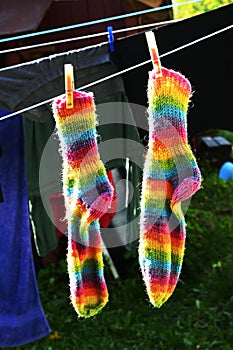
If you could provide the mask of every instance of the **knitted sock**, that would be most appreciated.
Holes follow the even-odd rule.
[[[69,203],[69,210],[76,213],[80,218],[80,234],[85,238],[90,223],[100,218],[108,209],[111,203],[113,194],[113,188],[108,178],[105,167],[100,159],[97,143],[96,128],[96,122],[94,98],[92,93],[78,92],[73,92],[74,102],[74,108],[66,109],[66,96],[64,95],[55,100],[53,106],[53,110],[62,150],[62,156],[65,161],[63,175],[63,181],[68,191],[66,195]]]
[[[87,318],[95,315],[105,306],[108,301],[108,292],[106,283],[104,277],[104,268],[101,244],[99,223],[97,219],[91,223],[88,228],[88,243],[83,244],[77,241],[76,237],[73,238],[69,236],[67,257],[70,286],[71,301],[74,308],[79,315],[79,316]],[[74,221],[73,224],[68,225],[68,230],[71,231],[73,236],[75,233],[75,227],[77,231],[79,227],[78,222],[74,226]]]
[[[108,302],[108,295],[103,273],[103,260],[101,246],[101,239],[98,219],[107,211],[112,199],[113,189],[108,179],[105,168],[99,156],[96,138],[96,132],[95,107],[92,93],[78,92],[74,92],[74,107],[70,109],[66,109],[66,95],[61,96],[54,100],[53,105],[53,112],[57,128],[60,141],[63,161],[63,190],[66,208],[66,216],[68,223],[68,250],[67,257],[70,282],[71,298],[74,308],[80,316],[87,317],[92,316],[100,311],[100,309]]]
[[[144,166],[142,188],[140,225],[139,256],[139,262],[149,298],[152,304],[157,307],[162,306],[172,294],[178,281],[181,270],[184,254],[186,233],[184,215],[182,211],[182,202],[190,197],[200,188],[201,176],[198,166],[187,140],[187,126],[186,117],[191,90],[190,84],[184,76],[174,71],[162,68],[162,77],[156,78],[154,70],[150,74],[148,83],[149,121],[149,143]]]

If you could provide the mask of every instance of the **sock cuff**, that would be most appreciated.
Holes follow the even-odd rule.
[[[162,77],[156,77],[155,69],[149,73],[148,88],[147,93],[148,97],[149,107],[153,110],[157,110],[161,109],[164,105],[168,105],[172,108],[178,108],[185,112],[187,111],[188,104],[191,93],[191,84],[185,76],[180,73],[173,70],[169,70],[165,68],[162,68]]]
[[[94,96],[92,92],[88,92],[73,91],[73,108],[66,108],[66,95],[64,94],[56,98],[53,102],[52,107],[53,113],[57,126],[62,134],[68,134],[74,132],[84,132],[87,130],[93,129],[96,127],[95,108]]]
[[[70,115],[71,115],[80,110],[81,110],[86,107],[86,108],[90,108],[90,107],[94,102],[94,96],[92,92],[73,91],[73,101],[74,105],[73,108],[66,108],[66,94],[63,94],[54,99],[53,103],[53,107],[58,114],[59,112],[59,116],[65,118]]]

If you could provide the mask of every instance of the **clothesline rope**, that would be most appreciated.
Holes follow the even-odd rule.
[[[23,39],[36,36],[53,33],[62,31],[67,30],[74,29],[82,27],[87,26],[103,23],[130,17],[134,16],[163,10],[175,7],[182,6],[187,4],[194,3],[198,2],[203,0],[192,0],[184,2],[170,5],[166,5],[159,7],[139,11],[130,13],[128,14],[124,14],[96,20],[76,24],[63,27],[55,28],[38,32],[20,35],[7,38],[0,39],[0,43],[3,42],[7,42],[20,39]]]
[[[90,39],[101,36],[105,36],[109,33],[106,30],[105,32],[95,33],[96,34],[85,35],[80,37],[76,37],[59,40],[42,43],[25,46],[14,48],[4,50],[0,50],[0,54],[13,52],[25,50],[30,49],[34,49],[34,48],[46,46],[58,44],[81,40]],[[157,27],[168,24],[175,23],[185,19],[174,19],[176,20],[171,20],[152,23],[144,25],[137,26],[113,30],[113,34],[121,33],[126,31],[130,31],[143,29],[151,27]]]
[[[125,69],[110,75],[102,78],[90,83],[80,87],[75,90],[76,91],[84,90],[88,88],[108,80],[123,74],[130,71],[138,68],[151,62],[151,59],[145,61]],[[164,57],[179,51],[185,48],[189,47],[202,41],[224,32],[233,28],[233,24],[231,25],[223,28],[217,31],[190,42],[168,52],[160,55],[160,58]],[[0,121],[14,116],[19,115],[32,109],[37,108],[45,104],[47,104],[52,103],[52,102],[56,97],[57,96],[54,97],[43,101],[15,112],[9,114],[1,118]]]

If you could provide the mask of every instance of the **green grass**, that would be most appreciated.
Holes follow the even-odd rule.
[[[100,314],[90,319],[79,319],[69,301],[68,280],[65,261],[61,261],[59,269],[51,268],[41,270],[38,277],[38,283],[42,305],[53,333],[40,340],[13,349],[36,350],[150,350],[214,349],[219,350],[233,350],[233,218],[233,183],[229,183],[217,178],[217,171],[204,164],[202,168],[203,180],[203,188],[194,195],[186,214],[187,231],[186,248],[184,261],[180,280],[172,296],[159,310],[155,308],[149,303],[142,280],[136,257],[133,264],[127,266],[128,274],[126,279],[114,280],[107,265],[105,272],[110,298],[108,303]],[[129,264],[129,260],[125,259],[125,265]]]

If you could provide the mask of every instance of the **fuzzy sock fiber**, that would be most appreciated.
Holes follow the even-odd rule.
[[[162,77],[157,78],[154,70],[150,72],[148,84],[148,96],[149,142],[144,164],[141,203],[139,251],[139,261],[142,274],[150,302],[156,307],[161,307],[172,294],[179,279],[184,255],[186,234],[184,214],[182,208],[182,203],[189,198],[200,188],[201,180],[201,174],[187,139],[187,112],[191,89],[189,81],[182,74],[162,67]]]
[[[66,96],[63,95],[55,99],[53,103],[53,112],[60,141],[63,161],[63,188],[66,210],[66,216],[68,223],[68,249],[67,256],[70,284],[71,300],[74,307],[78,314],[83,317],[89,317],[98,313],[108,301],[108,293],[103,271],[104,267],[101,244],[100,228],[98,219],[107,212],[112,200],[113,192],[113,188],[108,178],[104,165],[100,159],[97,143],[95,106],[93,94],[84,92],[73,92],[74,104],[73,108],[66,109]]]

